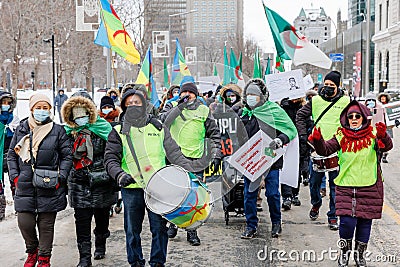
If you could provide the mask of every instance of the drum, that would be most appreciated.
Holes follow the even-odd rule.
[[[315,151],[311,153],[312,166],[314,171],[319,172],[327,172],[335,170],[339,170],[338,157],[337,153],[332,154],[326,157],[325,157],[318,155]]]
[[[192,230],[201,226],[210,216],[213,206],[211,193],[207,186],[199,181],[195,175],[176,165],[169,165],[162,168],[152,175],[145,189],[145,202],[147,207],[153,212],[162,216],[170,222],[181,228]]]

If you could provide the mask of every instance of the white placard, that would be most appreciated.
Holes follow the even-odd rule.
[[[306,75],[304,78],[303,76],[303,81],[305,90],[308,90],[313,88],[314,87],[314,83],[312,78],[310,74]]]
[[[269,92],[269,100],[274,102],[282,100],[284,98],[294,99],[298,98],[305,97],[305,88],[301,69],[296,70],[268,75],[266,75],[266,85]]]
[[[272,165],[275,162],[285,153],[286,147],[275,150],[270,149],[269,146],[272,140],[270,137],[261,130],[259,130],[256,134],[235,152],[230,158],[227,162],[231,165],[241,173],[247,177],[250,181],[254,181],[266,172]]]
[[[154,58],[164,57],[169,57],[170,52],[169,41],[169,32],[167,31],[153,31],[152,34],[153,55]]]
[[[399,121],[400,121],[400,101],[395,101],[397,102],[392,102],[387,104],[383,106],[386,110],[385,114],[386,118],[386,122],[387,126],[395,126],[396,124],[396,120]]]
[[[76,31],[97,31],[100,22],[99,1],[95,0],[76,0]]]
[[[196,62],[197,60],[197,47],[185,47],[185,60],[187,64],[191,64]]]

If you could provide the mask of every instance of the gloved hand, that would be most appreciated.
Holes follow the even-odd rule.
[[[321,132],[320,127],[316,128],[315,126],[312,133],[308,138],[308,140],[311,142],[315,141],[313,140],[318,140],[322,139],[322,135]]]
[[[221,161],[222,160],[218,158],[214,158],[213,161],[210,166],[213,170],[213,175],[217,174],[219,170]]]
[[[395,125],[396,127],[400,126],[400,121],[399,120],[395,120]]]
[[[281,107],[289,107],[290,106],[289,99],[290,98],[284,98],[282,99],[280,105],[281,103]]]
[[[386,133],[386,129],[387,129],[386,125],[382,122],[377,122],[375,126],[376,126],[377,134],[377,138],[381,139],[385,137]]]
[[[186,95],[178,99],[178,105],[186,102],[189,100],[189,95]]]
[[[282,147],[283,145],[282,140],[278,138],[273,139],[270,143],[269,146],[269,148],[270,148],[274,150],[275,150]]]
[[[136,182],[131,175],[128,174],[124,172],[120,174],[117,179],[118,185],[121,187],[125,187],[131,184],[137,183]]]

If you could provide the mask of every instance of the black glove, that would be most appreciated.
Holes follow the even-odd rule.
[[[131,175],[128,174],[124,172],[120,174],[117,179],[119,187],[125,187],[131,184],[137,183],[136,182]]]
[[[270,142],[269,147],[270,148],[274,150],[275,150],[282,147],[283,145],[283,143],[281,139],[277,138],[274,139]]]
[[[189,95],[186,95],[178,99],[178,105],[184,103],[188,101],[189,97]]]
[[[220,167],[221,159],[217,158],[214,158],[213,161],[210,166],[213,170],[213,175],[216,175],[218,172]]]
[[[395,125],[396,127],[400,126],[400,121],[399,120],[395,120]]]
[[[290,98],[285,98],[281,100],[281,107],[289,107],[290,106],[289,99]]]

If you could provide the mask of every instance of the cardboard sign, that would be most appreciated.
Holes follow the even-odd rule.
[[[269,92],[269,100],[274,102],[278,102],[284,98],[294,99],[298,98],[305,97],[305,93],[306,89],[305,88],[301,69],[291,71],[268,75],[266,77],[266,85]]]
[[[386,108],[386,112],[385,114],[386,118],[386,122],[387,126],[394,126],[396,125],[395,121],[397,120],[400,121],[400,101],[396,101],[385,105],[382,107]]]
[[[231,165],[241,173],[247,177],[250,181],[254,181],[266,172],[272,165],[275,162],[285,153],[285,148],[280,148],[276,150],[272,150],[269,146],[272,140],[267,134],[260,130],[231,156],[228,162]]]

